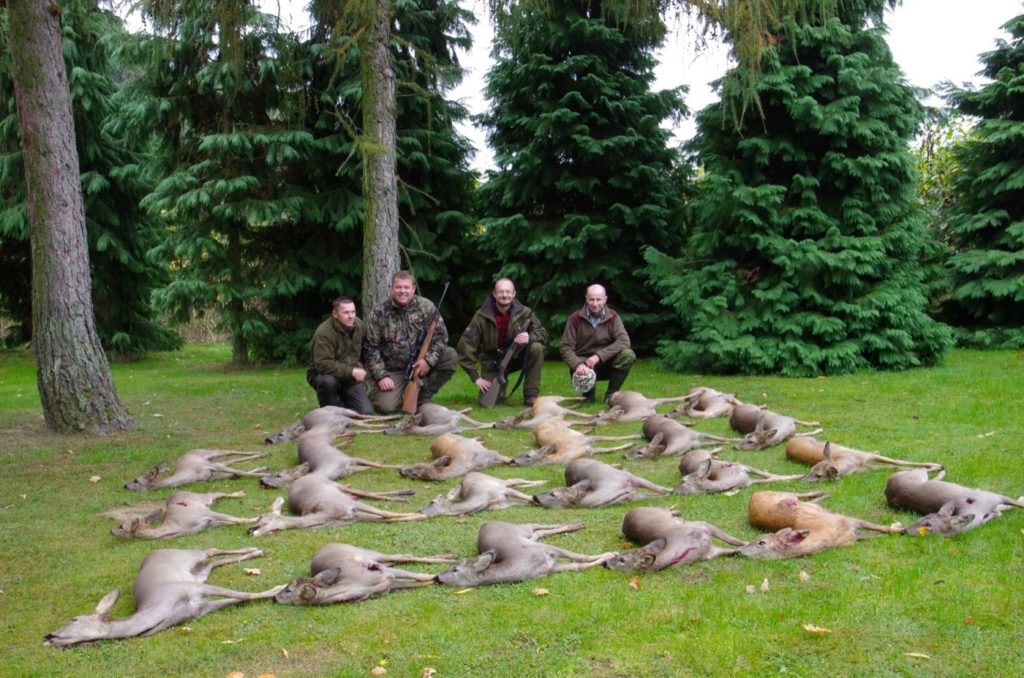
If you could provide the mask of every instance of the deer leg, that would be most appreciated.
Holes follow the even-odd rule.
[[[708,530],[712,536],[728,544],[736,546],[742,546],[748,543],[725,532],[716,526],[710,524],[706,524]],[[733,553],[730,549],[728,553]]]
[[[283,584],[266,591],[258,592],[244,592],[213,585],[203,583],[198,585],[202,594],[213,596],[225,596],[220,600],[212,600],[204,601],[204,609],[209,605],[213,606],[203,610],[201,614],[218,609],[227,605],[244,601],[271,598],[286,587]]]
[[[266,468],[262,467],[249,471],[237,469],[227,465],[218,463],[211,463],[210,467],[214,472],[218,472],[234,476],[258,477],[265,476]]]
[[[618,436],[588,436],[589,439],[594,442],[616,441],[625,440],[634,440],[643,438],[642,434],[630,434],[632,435]]]
[[[533,533],[531,539],[539,539],[556,534],[571,532],[577,531],[584,528],[584,523],[575,523],[571,524],[526,524],[521,526],[529,529]]]
[[[209,525],[224,524],[249,524],[257,522],[258,517],[248,518],[239,517],[211,511],[207,516],[210,521]]]
[[[385,510],[361,503],[357,503],[353,511],[353,515],[356,520],[379,520],[393,522],[416,520],[422,520],[428,518],[426,515],[417,513],[398,513]]]
[[[622,450],[627,449],[634,446],[630,443],[626,443],[621,445],[612,447],[591,447],[592,454],[603,454]]]
[[[407,489],[381,492],[377,493],[359,490],[346,486],[341,485],[340,488],[346,493],[356,497],[363,498],[381,500],[385,500],[408,501],[400,498],[405,497],[415,494],[415,490]]]

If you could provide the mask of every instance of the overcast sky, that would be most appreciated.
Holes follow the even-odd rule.
[[[1024,12],[1021,0],[903,0],[902,4],[887,15],[888,41],[897,63],[902,67],[910,85],[929,88],[946,79],[958,84],[983,81],[975,74],[982,68],[977,55],[993,49],[997,37],[1008,37],[998,28],[1013,17]],[[707,84],[722,75],[729,65],[725,48],[713,46],[697,54],[688,38],[685,27],[681,27],[667,41],[661,55],[655,87],[661,89],[686,84],[691,88],[685,100],[691,111],[699,110],[717,98]],[[450,96],[463,100],[473,113],[484,112],[489,104],[482,97],[484,75],[490,62],[491,29],[487,18],[485,0],[461,0],[478,17],[479,22],[474,32],[474,49],[461,61],[468,71],[466,80]],[[309,22],[300,11],[308,0],[261,0],[267,11],[276,13],[279,6],[285,22],[295,29],[305,28]],[[479,152],[472,164],[475,169],[486,169],[493,165],[482,131],[467,125],[461,129],[474,143]],[[686,121],[676,129],[676,137],[681,140],[694,134],[692,122]]]

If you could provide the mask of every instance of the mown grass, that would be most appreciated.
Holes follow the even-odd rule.
[[[211,583],[258,591],[306,573],[312,552],[330,540],[342,540],[387,552],[474,554],[476,529],[487,518],[521,522],[586,522],[586,530],[549,539],[569,549],[594,553],[625,548],[618,526],[628,506],[572,511],[532,507],[406,524],[357,524],[335,529],[284,532],[254,540],[242,527],[224,527],[167,542],[125,541],[109,535],[113,522],[99,513],[121,504],[164,499],[171,490],[132,494],[121,485],[156,464],[197,446],[261,451],[263,436],[286,425],[316,405],[300,369],[229,370],[226,347],[190,346],[182,351],[112,367],[121,397],[136,420],[135,431],[108,439],[49,434],[42,423],[31,356],[20,352],[0,353],[0,634],[1,675],[148,676],[222,676],[233,670],[289,676],[364,676],[383,662],[390,676],[421,676],[428,666],[440,676],[688,676],[692,675],[905,676],[1019,675],[1024,656],[1023,511],[1011,511],[996,522],[952,539],[886,536],[801,559],[771,562],[726,558],[642,576],[634,589],[629,575],[602,569],[556,575],[538,581],[460,591],[440,586],[399,592],[354,605],[299,609],[263,601],[233,607],[148,638],[101,642],[66,650],[43,647],[42,636],[92,608],[109,589],[123,590],[113,615],[126,617],[134,610],[130,587],[141,559],[153,548],[238,548],[258,544],[268,555],[245,564],[263,570],[255,577],[232,565],[214,572]],[[820,420],[835,441],[905,459],[945,462],[951,480],[1017,496],[1024,493],[1020,439],[1024,373],[1021,353],[954,351],[941,367],[902,373],[867,373],[820,379],[748,378],[666,374],[652,361],[641,361],[626,386],[651,395],[677,395],[698,384],[710,385],[799,418]],[[877,522],[910,521],[912,516],[887,508],[882,493],[887,471],[871,471],[827,486],[829,508]],[[734,496],[662,497],[646,503],[680,508],[685,518],[707,520],[744,539],[756,535],[746,522],[747,489]],[[348,453],[406,464],[427,459],[429,438],[360,436]],[[393,471],[373,470],[345,480],[364,489],[417,488],[410,505],[384,504],[394,510],[414,510],[456,483],[406,482]],[[247,497],[218,503],[219,511],[256,516],[278,495],[248,478],[192,488],[201,491],[247,490]],[[728,452],[723,456],[787,474],[803,471],[778,448],[757,452]],[[675,459],[624,463],[631,470],[662,484],[678,483]],[[533,439],[525,432],[483,431],[490,447],[511,455],[530,448]],[[442,392],[437,401],[458,408],[471,403],[471,384],[461,373]],[[493,469],[495,476],[541,478],[561,485],[561,468]],[[545,370],[545,393],[570,393],[564,370],[553,362]],[[294,445],[270,448],[270,467],[283,468],[294,464]],[[509,405],[473,415],[492,420],[517,411]],[[613,435],[639,431],[638,423],[603,428]],[[724,420],[698,424],[703,430],[726,433]],[[807,633],[804,623],[830,629],[830,634]],[[768,592],[746,593],[767,579]],[[778,489],[810,489],[797,481]]]

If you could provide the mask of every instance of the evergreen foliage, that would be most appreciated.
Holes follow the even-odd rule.
[[[964,344],[983,347],[1024,348],[1024,15],[1019,15],[1003,26],[1012,36],[1012,41],[998,40],[995,50],[982,55],[983,73],[993,81],[976,91],[954,90],[949,101],[962,113],[980,118],[970,138],[954,150],[960,169],[953,186],[957,201],[950,222],[954,252],[950,259],[954,299],[950,305],[951,321],[961,328],[957,338]]]
[[[725,81],[726,99],[698,114],[698,134],[693,143],[707,169],[707,179],[693,205],[696,225],[680,258],[666,248],[648,250],[648,275],[689,334],[685,341],[661,343],[659,353],[675,369],[701,372],[798,375],[838,374],[865,368],[899,369],[936,363],[951,343],[950,330],[927,315],[926,302],[938,270],[925,262],[936,257],[938,245],[930,236],[915,201],[916,175],[908,144],[923,116],[912,89],[904,84],[883,37],[882,0],[842,2],[838,17],[822,27],[782,25],[758,92],[765,119],[746,120],[735,129],[728,104],[729,75]]]
[[[304,196],[302,169],[314,145],[312,135],[301,128],[295,73],[287,68],[296,42],[278,30],[273,17],[258,12],[251,2],[213,3],[202,0],[184,0],[174,3],[151,3],[145,7],[154,35],[141,37],[135,55],[143,69],[122,91],[128,104],[124,124],[147,135],[156,146],[158,183],[141,204],[166,227],[165,239],[153,253],[173,271],[173,280],[154,295],[158,306],[183,321],[208,308],[215,309],[232,339],[234,364],[250,361],[250,343],[273,336],[279,332],[268,310],[272,300],[291,297],[316,282],[303,272],[284,266],[282,254],[294,246],[294,224],[303,218]]]
[[[84,200],[96,328],[105,351],[123,356],[136,356],[146,351],[178,348],[181,339],[155,320],[150,299],[151,290],[166,281],[166,274],[147,259],[147,250],[155,244],[160,233],[137,205],[150,188],[140,169],[146,158],[107,124],[115,113],[116,67],[112,60],[112,44],[124,37],[121,22],[112,13],[100,10],[96,0],[62,0],[63,47],[70,86]],[[31,260],[29,252],[29,228],[24,204],[25,192],[16,106],[7,61],[0,68],[0,92],[4,92],[0,124],[0,266],[4,271],[0,285],[0,310],[20,323],[20,331],[7,338],[10,342],[27,341],[31,333]]]
[[[641,248],[650,243],[673,251],[681,241],[677,210],[682,186],[676,179],[677,151],[668,147],[670,133],[659,126],[664,121],[686,113],[678,90],[652,92],[654,52],[665,36],[660,18],[616,24],[604,18],[600,3],[577,0],[553,0],[548,11],[525,14],[516,21],[500,22],[494,45],[495,63],[487,76],[486,92],[492,107],[481,117],[498,165],[478,191],[484,232],[478,240],[482,262],[493,261],[486,283],[503,274],[513,278],[525,302],[538,307],[557,334],[569,313],[582,306],[586,285],[599,282],[607,288],[611,306],[621,312],[636,349],[652,350],[655,338],[670,332],[670,314],[659,306],[656,296],[638,273],[643,264]],[[530,295],[551,281],[540,304]]]

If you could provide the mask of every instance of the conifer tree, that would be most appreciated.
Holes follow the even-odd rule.
[[[112,47],[124,36],[120,21],[110,12],[100,10],[95,0],[63,0],[62,20],[63,49],[69,80],[84,199],[96,329],[105,351],[132,357],[148,350],[173,348],[181,342],[177,336],[155,321],[150,296],[154,287],[164,282],[165,276],[145,255],[156,242],[157,234],[150,219],[138,208],[139,200],[150,188],[139,169],[145,158],[113,133],[108,123],[115,112],[116,69],[111,60]],[[24,203],[25,189],[13,87],[6,69],[0,67],[0,91],[4,92],[5,109],[0,114],[0,177],[0,256],[5,274],[0,285],[0,306],[21,324],[21,332],[11,340],[28,340],[30,333],[30,259],[28,255],[28,227]]]
[[[770,54],[758,92],[764,119],[747,116],[736,125],[729,92],[732,74],[724,80],[725,99],[700,112],[694,146],[708,174],[694,205],[695,226],[681,255],[662,248],[648,251],[649,276],[689,334],[684,341],[662,343],[658,351],[675,369],[722,373],[837,374],[870,367],[897,369],[936,363],[951,343],[950,330],[927,315],[926,302],[935,268],[921,262],[935,256],[936,246],[915,203],[916,174],[908,143],[923,116],[912,89],[905,84],[884,40],[883,0],[856,0],[840,4],[838,17],[817,28],[789,24],[774,32],[780,44]]]
[[[950,222],[954,252],[950,258],[953,292],[951,319],[960,329],[958,340],[969,345],[987,347],[1024,348],[1024,199],[1024,80],[1024,15],[1019,15],[1003,26],[1013,36],[1010,41],[998,40],[996,49],[981,56],[984,75],[993,81],[975,91],[954,89],[949,101],[962,113],[980,118],[970,137],[953,151],[960,169],[953,187],[956,200]]]
[[[668,145],[670,135],[660,124],[685,112],[678,91],[652,92],[654,51],[663,41],[664,29],[657,17],[620,23],[604,17],[600,3],[577,0],[551,0],[549,10],[525,13],[514,21],[500,22],[493,45],[496,62],[487,75],[486,91],[491,111],[481,116],[498,167],[478,190],[484,233],[480,239],[481,260],[496,262],[489,274],[510,275],[531,305],[539,305],[553,328],[562,326],[568,313],[582,305],[587,284],[602,283],[609,293],[610,305],[620,311],[636,348],[652,347],[654,335],[666,336],[668,315],[658,307],[657,298],[637,273],[643,263],[641,247],[650,242],[671,250],[681,241],[675,213],[680,189],[672,180],[678,153]],[[538,290],[550,281],[543,300],[529,298],[529,290]]]

